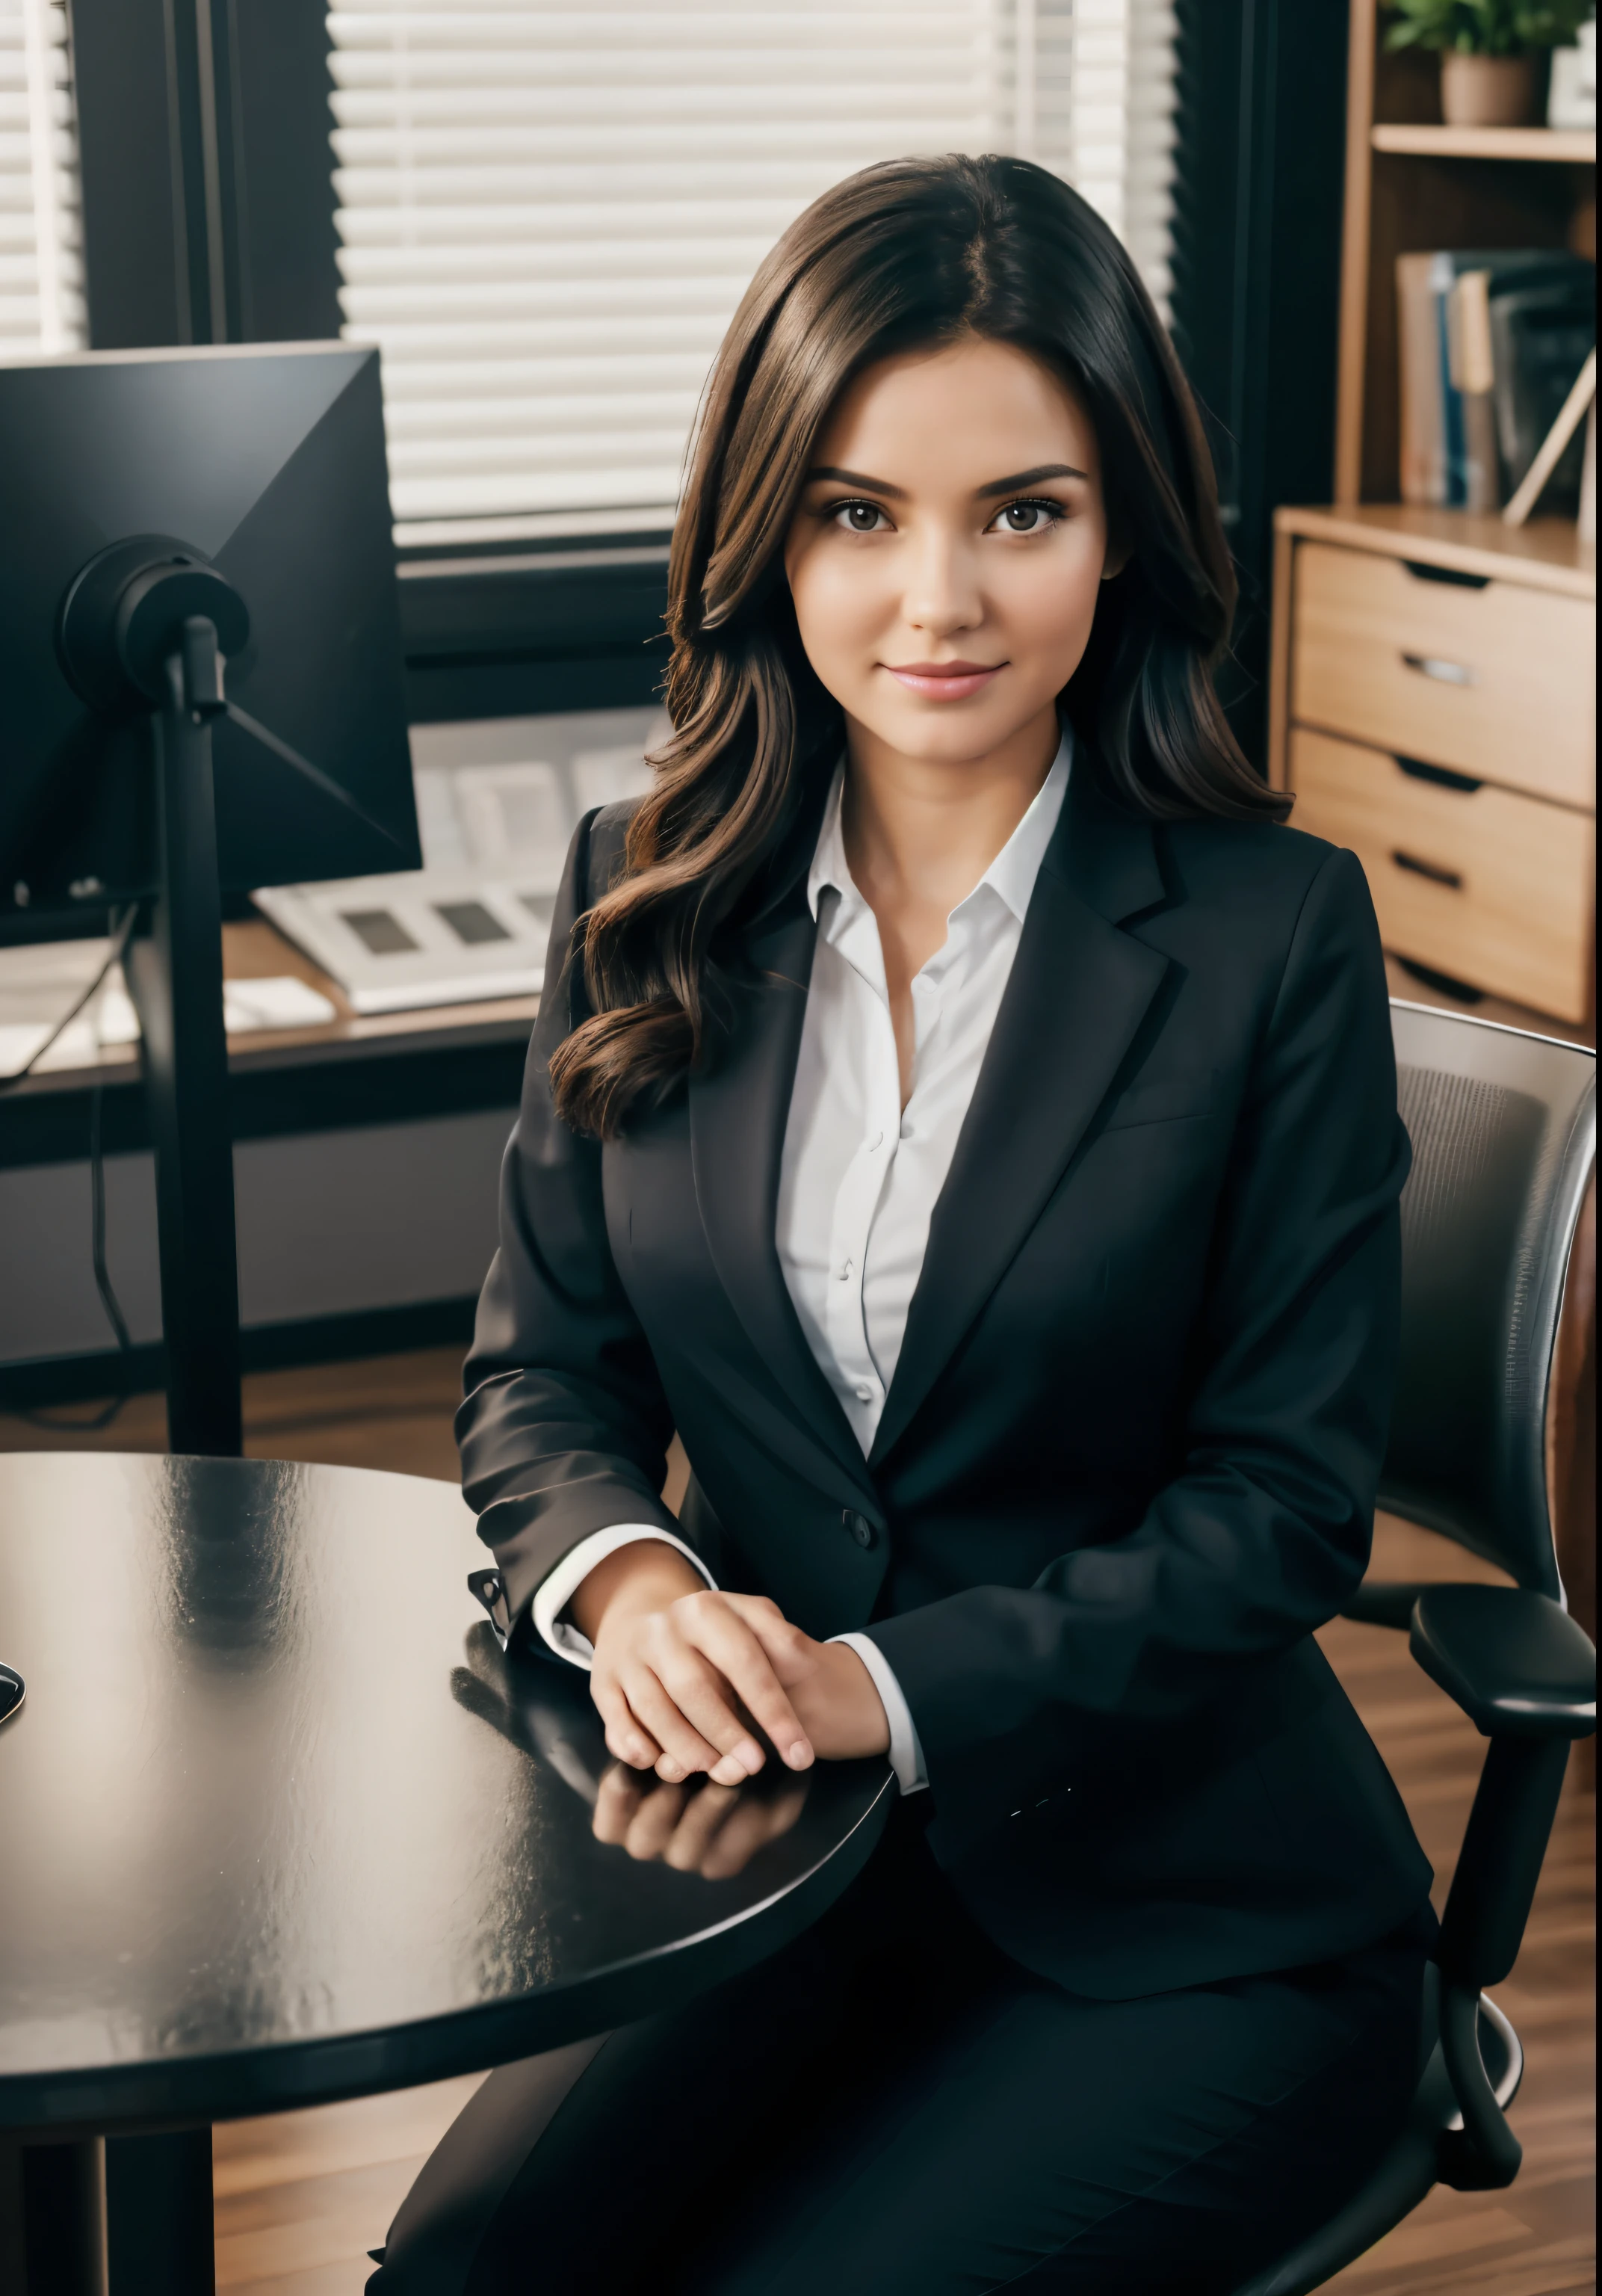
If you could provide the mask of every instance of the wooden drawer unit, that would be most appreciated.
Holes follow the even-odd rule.
[[[1365,867],[1386,947],[1448,975],[1569,1021],[1582,1021],[1590,1012],[1591,921],[1594,893],[1594,820],[1585,814],[1457,776],[1430,775],[1379,751],[1297,725],[1289,734],[1288,781],[1296,796],[1292,824],[1354,851]]]
[[[1502,579],[1416,572],[1398,556],[1304,539],[1295,545],[1291,603],[1289,716],[1415,758],[1583,808],[1594,804],[1595,610],[1583,600]]]

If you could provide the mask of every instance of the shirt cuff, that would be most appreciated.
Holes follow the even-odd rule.
[[[682,1540],[659,1526],[625,1522],[591,1534],[578,1543],[535,1590],[530,1614],[535,1629],[552,1652],[587,1671],[593,1664],[593,1646],[576,1626],[560,1617],[583,1581],[605,1558],[626,1545],[646,1539],[660,1541],[675,1549],[690,1562],[710,1587],[716,1585],[699,1556]]]
[[[849,1632],[828,1639],[850,1646],[866,1668],[883,1704],[889,1726],[889,1759],[903,1796],[927,1789],[928,1783],[922,1751],[910,1710],[896,1677],[877,1644],[866,1634]]]

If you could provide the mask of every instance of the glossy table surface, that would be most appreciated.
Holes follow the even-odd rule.
[[[452,1486],[360,1470],[114,1455],[0,1455],[0,1655],[27,1679],[27,1703],[0,1730],[0,2128],[113,2130],[259,2112],[444,2077],[550,2047],[665,2006],[762,1958],[816,1917],[866,1861],[895,1790],[882,1761],[820,1766],[803,1780],[764,1777],[714,1806],[609,1765],[582,1675],[556,1662],[504,1660],[463,1584],[486,1554]]]

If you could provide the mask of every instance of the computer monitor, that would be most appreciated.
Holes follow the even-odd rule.
[[[235,1454],[241,1447],[237,1269],[220,935],[223,891],[420,866],[408,738],[377,352],[337,344],[95,354],[0,363],[0,932],[82,931],[86,912],[112,910],[143,1037],[143,1078],[155,1157],[169,1441],[174,1450]]]
[[[377,351],[336,343],[94,353],[0,361],[0,939],[84,932],[90,913],[155,891],[159,882],[151,701],[128,695],[95,708],[75,685],[62,643],[62,607],[80,571],[110,545],[138,537],[165,537],[209,562],[245,602],[249,636],[225,661],[226,698],[355,802],[346,806],[232,718],[213,726],[217,858],[224,892],[420,866],[404,700],[402,656]]]

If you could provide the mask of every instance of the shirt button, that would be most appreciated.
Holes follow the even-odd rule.
[[[843,1282],[848,1282],[853,1273],[853,1263],[847,1259],[837,1271],[837,1280]]]
[[[870,1383],[863,1382],[857,1384],[854,1390],[857,1398],[863,1403],[873,1401],[875,1390]]]
[[[871,1522],[861,1513],[847,1511],[843,1517],[845,1527],[856,1544],[864,1550],[870,1548],[875,1543],[877,1534]]]
[[[868,1143],[868,1149],[870,1153],[878,1151],[883,1143],[884,1134],[881,1130],[875,1132]]]

